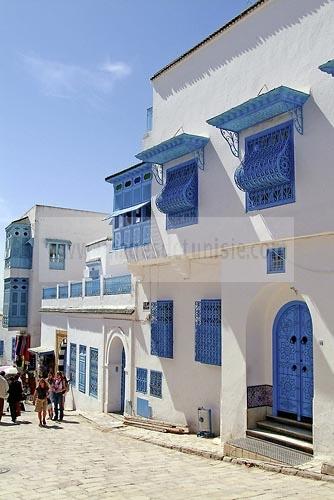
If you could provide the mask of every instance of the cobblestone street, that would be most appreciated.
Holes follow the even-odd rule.
[[[278,474],[188,455],[131,439],[126,437],[122,429],[115,429],[110,432],[102,432],[77,415],[66,416],[63,423],[54,425],[49,421],[47,428],[38,428],[35,416],[32,412],[27,412],[22,415],[20,425],[12,425],[8,416],[4,417],[0,428],[1,434],[0,499],[79,498],[129,498],[133,499],[160,498],[221,498],[226,499],[249,498],[293,498],[297,496],[313,499],[318,499],[334,498],[334,484],[286,476]]]

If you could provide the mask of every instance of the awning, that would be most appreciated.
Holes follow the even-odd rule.
[[[319,68],[320,70],[329,74],[333,76],[334,78],[334,59],[332,60],[330,60],[326,63],[319,66]]]
[[[49,354],[54,352],[54,348],[49,346],[37,346],[39,347],[29,348],[28,350],[33,353],[38,354]]]
[[[162,165],[173,160],[195,151],[202,150],[208,142],[210,138],[184,133],[182,133],[163,142],[136,155],[136,157],[145,162],[150,163],[158,164]]]
[[[310,95],[288,87],[282,86],[275,89],[247,101],[217,116],[207,120],[207,123],[220,129],[231,131],[236,133],[287,112],[292,111],[303,106]]]
[[[137,210],[149,204],[150,202],[151,201],[147,201],[145,202],[144,202],[134,206],[132,206],[118,210],[114,211],[111,215],[111,217],[115,217],[117,216],[128,212]]]

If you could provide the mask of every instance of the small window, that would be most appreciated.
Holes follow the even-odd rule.
[[[141,177],[139,176],[134,179],[134,184],[137,184],[141,182]]]
[[[49,269],[60,270],[64,270],[65,268],[65,244],[59,243],[50,243],[49,246]]]
[[[19,236],[19,232],[17,231],[15,231],[15,235],[18,236]]]
[[[150,373],[150,395],[153,396],[161,398],[162,396],[162,372],[151,370]]]
[[[152,174],[151,172],[147,172],[146,174],[145,172],[143,179],[144,177],[144,181],[147,181],[151,179],[152,178]]]
[[[142,393],[145,394],[147,393],[147,369],[137,367],[136,370],[136,392]]]
[[[284,247],[280,247],[278,248],[273,248],[267,249],[267,274],[280,273],[284,273],[285,271],[285,264],[286,254],[285,249]]]
[[[115,188],[116,193],[117,192],[121,190],[123,186],[121,182],[120,184],[117,184]]]
[[[127,188],[131,186],[132,182],[133,181],[129,180],[125,182],[125,187]]]
[[[128,226],[131,225],[132,221],[132,212],[128,212],[123,215],[123,224],[124,226]]]

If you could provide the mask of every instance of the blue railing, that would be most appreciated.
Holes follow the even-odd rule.
[[[51,287],[47,288],[43,288],[43,299],[56,299],[57,297],[57,287]]]
[[[71,283],[70,286],[70,296],[71,298],[80,297],[82,296],[82,282],[79,282],[75,283]]]
[[[103,295],[107,295],[130,294],[132,290],[131,275],[123,275],[121,276],[110,277],[104,278],[103,285]],[[68,294],[68,285],[58,285],[58,298],[57,295],[57,287],[47,288],[43,288],[43,299],[70,298],[82,297],[82,282],[77,282],[73,283],[70,283],[70,294]],[[91,279],[85,281],[85,296],[100,296],[101,290],[100,279]]]
[[[60,287],[59,285],[59,290],[58,295],[59,293],[58,297],[61,298],[68,298],[68,286],[66,285],[61,285]]]
[[[100,294],[100,279],[95,279],[91,280],[86,280],[85,285],[85,295],[88,296],[99,296]]]
[[[132,293],[131,292],[131,275],[120,276],[107,278],[104,279],[104,295],[128,294]]]

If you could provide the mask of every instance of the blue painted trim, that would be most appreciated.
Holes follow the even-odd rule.
[[[144,151],[135,156],[143,161],[161,165],[186,155],[193,152],[204,148],[208,142],[210,138],[184,133],[182,133]]]
[[[249,100],[217,116],[207,120],[207,123],[218,128],[234,132],[239,132],[282,114],[303,106],[309,97],[309,94],[304,93],[288,87],[282,86],[277,88]]]

